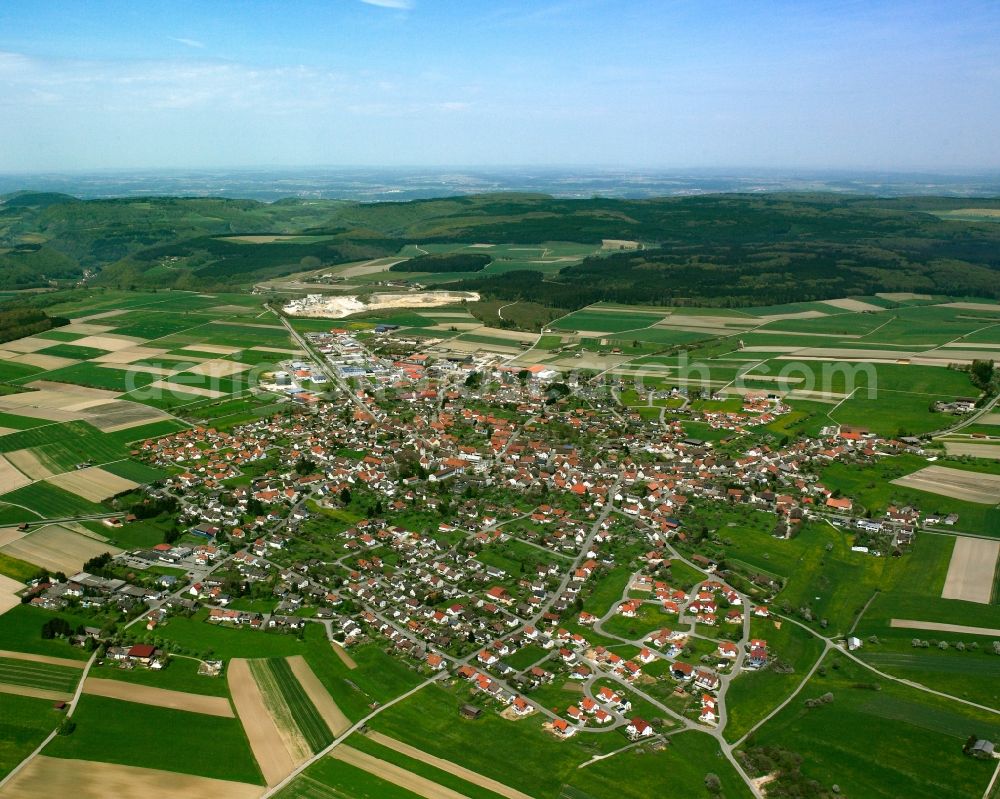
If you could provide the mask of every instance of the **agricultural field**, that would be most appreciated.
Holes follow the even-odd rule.
[[[318,752],[332,741],[333,734],[302,686],[293,673],[290,665],[285,659],[276,658],[263,661],[251,661],[251,669],[255,679],[265,695],[265,701],[275,718],[290,722],[299,730],[312,752]]]
[[[621,740],[611,736],[588,736],[586,740],[558,741],[544,732],[536,719],[513,723],[487,713],[475,722],[459,718],[458,710],[468,690],[449,691],[436,686],[429,686],[414,696],[388,709],[370,722],[369,728],[451,762],[541,799],[557,799],[564,784],[569,781],[577,766],[595,754],[606,753],[608,747],[621,747]],[[513,758],[521,765],[516,771],[506,766]]]
[[[38,661],[0,657],[0,684],[7,686],[24,688],[69,695],[72,693],[80,679],[82,673],[77,669]]]
[[[77,727],[71,736],[57,736],[44,750],[45,756],[121,764],[255,784],[261,784],[261,775],[238,720],[153,706],[84,694],[73,717]],[[191,745],[191,731],[195,729],[205,741],[211,741],[211,746]],[[156,735],[137,735],[136,730],[156,730]]]
[[[348,763],[330,758],[323,758],[311,766],[291,784],[276,795],[280,799],[416,799],[421,795],[387,781]]]
[[[896,797],[981,796],[993,773],[994,764],[968,759],[961,750],[970,734],[996,738],[1000,732],[997,716],[879,678],[835,652],[825,657],[822,668],[813,676],[797,698],[753,735],[746,745],[777,746],[806,756],[801,766],[803,774],[826,785],[838,784],[846,795],[891,799]],[[830,703],[811,709],[805,706],[805,700],[832,694]],[[897,743],[891,747],[878,744],[889,735]]]
[[[62,712],[54,709],[51,700],[21,696],[0,692],[0,780],[4,777],[45,739],[50,732],[57,727],[62,717]]]

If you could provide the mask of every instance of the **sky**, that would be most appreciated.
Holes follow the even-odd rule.
[[[330,166],[588,165],[617,167],[908,170],[1000,169],[1000,3],[995,0],[726,2],[707,0],[15,0],[0,3],[0,172],[27,172],[105,169]]]

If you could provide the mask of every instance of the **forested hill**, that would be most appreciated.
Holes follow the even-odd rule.
[[[885,199],[835,195],[711,195],[650,200],[561,200],[538,195],[497,194],[396,203],[365,203],[290,199],[268,204],[249,200],[157,198],[82,201],[62,194],[23,192],[0,198],[0,281],[9,289],[71,284],[88,274],[89,282],[122,287],[166,287],[214,290],[250,285],[262,279],[349,261],[397,254],[407,244],[576,242],[597,245],[606,238],[642,242],[643,249],[571,262],[556,273],[482,270],[454,274],[461,285],[498,298],[528,298],[554,306],[574,307],[599,299],[619,301],[759,304],[899,290],[1000,297],[1000,200],[915,198]]]

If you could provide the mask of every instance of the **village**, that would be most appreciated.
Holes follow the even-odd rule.
[[[104,571],[130,570],[132,581],[82,573],[35,583],[28,602],[55,611],[68,604],[141,616],[151,637],[179,614],[215,625],[296,635],[308,624],[322,624],[329,639],[345,649],[375,639],[414,670],[454,675],[505,718],[542,714],[546,728],[557,738],[619,730],[636,741],[679,726],[722,730],[726,722],[725,693],[734,676],[769,665],[768,642],[751,636],[751,619],[769,617],[768,601],[779,588],[750,573],[717,573],[717,563],[682,547],[689,541],[685,518],[695,502],[754,507],[776,515],[775,538],[793,538],[804,521],[823,518],[855,530],[856,552],[900,552],[912,542],[920,517],[913,508],[893,509],[882,519],[853,519],[851,499],[835,495],[815,478],[816,466],[836,461],[866,462],[914,449],[914,445],[846,429],[777,446],[758,442],[738,455],[685,434],[683,420],[657,426],[620,410],[609,395],[584,384],[553,384],[537,370],[513,370],[495,361],[431,362],[424,355],[379,356],[343,329],[309,336],[317,359],[291,362],[271,379],[295,401],[294,410],[224,430],[196,427],[143,443],[133,455],[176,474],[149,489],[149,501],[174,504],[185,535],[178,542],[122,553]],[[696,419],[738,435],[787,411],[779,399],[747,395],[740,412],[695,411]],[[597,577],[617,569],[630,574],[622,596],[608,598],[600,616],[582,609]],[[157,665],[162,653],[133,645],[107,650],[124,664]],[[550,703],[553,683],[579,685],[579,701],[564,706]],[[349,402],[322,401],[314,390],[330,382],[349,391]],[[144,574],[152,565],[182,571],[183,576]],[[636,636],[621,626],[639,617],[647,627]]]

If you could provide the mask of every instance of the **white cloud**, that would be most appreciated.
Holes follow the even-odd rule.
[[[408,10],[413,8],[414,4],[413,0],[361,0],[363,3],[379,7],[400,10]]]
[[[188,38],[180,37],[168,37],[173,41],[184,45],[188,47],[200,49],[204,49],[206,45],[200,41]]]

